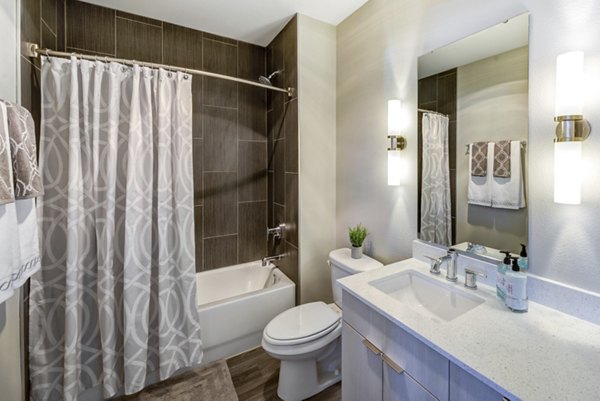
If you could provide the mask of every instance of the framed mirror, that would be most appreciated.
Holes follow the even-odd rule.
[[[528,103],[528,14],[524,14],[418,57],[418,182],[419,238],[424,240],[495,259],[501,258],[500,249],[518,254],[521,243],[527,244],[528,228],[526,181],[527,175]]]

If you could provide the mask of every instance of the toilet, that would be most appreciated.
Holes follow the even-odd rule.
[[[343,248],[330,251],[328,263],[331,269],[331,275],[334,303],[328,305],[323,302],[314,302],[296,306],[281,313],[269,322],[263,332],[262,347],[271,356],[281,361],[278,388],[278,396],[285,401],[298,401],[309,397],[340,381],[341,377],[341,360],[342,290],[337,280],[344,277],[381,267],[381,263],[365,255],[360,259],[353,259],[349,248]]]

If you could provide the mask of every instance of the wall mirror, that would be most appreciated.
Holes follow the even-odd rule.
[[[499,250],[519,252],[521,243],[527,244],[527,164],[528,114],[528,14],[523,14],[421,56],[418,60],[418,180],[419,238],[433,243],[447,245],[485,257],[500,258]]]

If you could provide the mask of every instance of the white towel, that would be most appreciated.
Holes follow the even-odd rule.
[[[492,177],[492,207],[497,208],[512,209],[517,210],[526,206],[525,200],[523,176],[521,161],[521,141],[511,141],[511,174],[510,178]]]
[[[20,258],[20,262],[13,274],[13,287],[16,288],[22,286],[30,276],[34,274],[41,266],[39,247],[37,217],[35,198],[15,200],[16,213],[18,228],[18,237]]]
[[[471,204],[483,206],[492,206],[492,178],[494,154],[494,142],[488,143],[487,164],[487,175],[482,177],[480,176],[475,176],[471,175],[472,167],[471,165],[472,161],[472,144],[469,145],[469,167],[468,172],[469,176],[468,187],[468,203]]]
[[[20,262],[20,249],[17,232],[18,232],[17,216],[15,202],[0,205],[0,302],[3,302],[14,294],[13,283],[13,274]],[[0,134],[8,140],[7,110],[4,104],[0,101]],[[8,177],[4,177],[12,188],[13,184],[12,163],[8,168]]]
[[[40,268],[40,263],[37,218],[34,198],[17,200],[13,203],[0,205],[0,303],[11,297],[17,288],[24,284],[27,279]],[[5,104],[0,101],[0,135],[9,135],[9,128],[7,120],[7,112]],[[10,183],[14,185],[11,165],[10,172]]]

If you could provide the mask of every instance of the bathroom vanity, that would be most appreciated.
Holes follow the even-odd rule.
[[[376,270],[339,280],[343,288],[342,381],[343,401],[364,400],[456,401],[521,400],[594,400],[600,398],[600,383],[595,376],[600,369],[600,327],[531,301],[529,313],[513,314],[497,301],[493,287],[479,283],[477,291],[464,289],[462,275],[457,283],[446,282],[444,275],[430,276],[428,263],[412,258]]]

